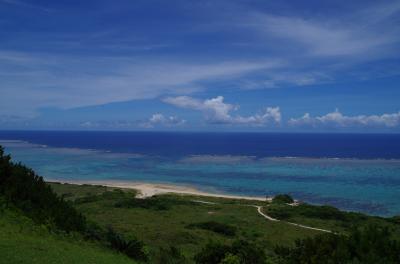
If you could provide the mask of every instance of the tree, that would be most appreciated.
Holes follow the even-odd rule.
[[[273,203],[293,203],[294,201],[292,197],[290,195],[286,194],[281,194],[274,196],[274,198],[272,200]]]

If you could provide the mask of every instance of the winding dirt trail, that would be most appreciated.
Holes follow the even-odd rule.
[[[249,205],[256,208],[257,208],[258,213],[262,216],[270,221],[281,222],[289,224],[295,226],[307,229],[319,231],[329,233],[333,233],[331,230],[316,228],[299,224],[286,221],[282,221],[278,219],[273,218],[262,212],[262,206],[253,205]]]
[[[270,221],[276,222],[280,222],[288,224],[302,228],[312,230],[321,231],[319,232],[334,233],[330,230],[312,227],[304,225],[286,221],[283,221],[272,217],[262,212],[262,206],[254,205],[245,205],[248,206],[253,207],[257,209],[257,211],[261,216]],[[217,203],[199,200],[191,200],[194,202],[206,204],[217,204]]]

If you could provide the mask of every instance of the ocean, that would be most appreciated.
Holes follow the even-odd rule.
[[[155,132],[33,131],[0,131],[0,143],[12,156],[14,161],[19,161],[34,169],[38,174],[49,180],[99,180],[138,181],[191,186],[203,191],[250,196],[269,196],[281,193],[287,193],[300,200],[314,204],[328,204],[344,210],[354,211],[383,216],[400,215],[400,134],[295,134],[273,133],[213,133]]]

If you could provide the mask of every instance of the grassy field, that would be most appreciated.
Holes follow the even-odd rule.
[[[144,199],[137,199],[135,190],[104,187],[104,186],[49,183],[56,192],[70,202],[91,221],[105,228],[112,227],[128,239],[136,237],[145,243],[150,253],[150,263],[156,263],[161,251],[167,249],[172,245],[178,248],[185,256],[188,263],[192,262],[193,257],[211,240],[229,244],[238,239],[255,242],[266,249],[267,255],[274,256],[273,250],[278,245],[293,245],[296,239],[314,236],[322,232],[289,225],[287,221],[346,234],[354,224],[360,226],[369,223],[375,223],[381,226],[386,225],[391,229],[394,237],[400,237],[400,225],[393,220],[354,213],[343,212],[331,207],[323,207],[304,205],[294,207],[281,203],[270,203],[258,201],[240,200],[210,197],[170,194]],[[37,226],[32,221],[15,210],[0,207],[0,254],[4,263],[134,263],[134,261],[101,245],[83,240],[80,235],[53,234],[43,226]],[[282,221],[278,222],[269,221],[260,215],[254,205],[261,206],[263,212]]]
[[[258,214],[257,209],[249,205],[263,205],[263,211],[283,220],[308,225],[313,227],[329,229],[337,232],[346,233],[351,227],[350,222],[354,222],[358,225],[373,221],[391,226],[396,234],[400,234],[398,226],[382,218],[364,216],[360,214],[346,213],[329,208],[304,205],[296,207],[283,204],[270,204],[266,202],[217,198],[211,197],[170,194],[157,196],[146,201],[134,198],[136,192],[133,190],[112,188],[101,186],[63,184],[51,183],[52,188],[58,193],[74,203],[77,209],[89,219],[105,227],[110,225],[118,231],[129,237],[137,237],[148,245],[152,256],[156,255],[161,248],[167,248],[171,245],[178,247],[189,260],[210,240],[217,240],[228,243],[241,238],[259,243],[267,249],[267,254],[273,255],[272,251],[276,245],[292,245],[296,239],[315,235],[321,232],[310,230],[290,225],[284,222],[270,222]],[[234,228],[236,234],[230,235],[201,227],[210,222],[227,225]]]
[[[0,203],[0,263],[7,263],[36,264],[51,263],[64,264],[87,263],[99,264],[104,263],[129,264],[136,263],[127,257],[95,244],[85,241],[78,235],[52,234],[43,226],[38,226],[33,223],[31,219],[24,216],[16,210],[2,208]]]
[[[285,245],[293,243],[295,239],[317,234],[320,232],[294,227],[284,223],[268,221],[258,214],[257,209],[247,205],[263,205],[263,202],[207,197],[201,197],[185,195],[161,195],[156,198],[168,204],[168,209],[132,207],[134,208],[119,208],[114,205],[128,194],[133,198],[136,193],[132,190],[124,190],[125,194],[115,194],[100,198],[94,201],[78,201],[83,197],[98,195],[105,191],[112,191],[116,189],[101,186],[58,184],[52,183],[52,188],[61,195],[72,201],[77,200],[75,207],[89,219],[105,227],[109,225],[128,237],[135,236],[143,241],[148,245],[152,255],[156,255],[160,248],[166,248],[172,244],[180,249],[189,260],[195,254],[210,240],[218,240],[228,243],[238,238],[248,239],[259,243],[272,250],[275,245],[280,244]],[[191,224],[202,223],[211,221],[230,225],[236,227],[236,235],[232,237],[199,228],[190,227]]]
[[[195,253],[211,239],[228,241],[234,239],[207,230],[187,228],[189,224],[213,221],[230,225],[236,226],[238,230],[236,237],[258,241],[270,248],[273,244],[278,243],[286,244],[291,242],[296,238],[302,237],[312,232],[279,223],[271,223],[260,217],[254,208],[235,204],[205,204],[197,203],[172,205],[168,210],[163,210],[140,208],[114,208],[115,200],[100,200],[102,201],[81,204],[77,206],[79,210],[91,220],[99,223],[104,226],[111,224],[117,230],[128,235],[135,235],[149,245],[155,250],[161,247],[167,247],[172,242],[190,256]],[[184,198],[171,196],[167,197],[163,196],[162,199],[172,199],[174,202],[198,197],[186,197]],[[281,231],[284,228],[288,230],[283,235]]]

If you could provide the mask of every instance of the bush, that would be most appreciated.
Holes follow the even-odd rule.
[[[115,207],[120,208],[139,208],[157,210],[169,210],[171,207],[179,205],[187,205],[198,206],[198,204],[190,201],[177,199],[177,198],[165,196],[160,197],[156,196],[151,197],[143,199],[135,198],[131,196],[125,196],[114,204]]]
[[[185,227],[190,228],[198,228],[207,230],[220,234],[227,236],[235,236],[236,232],[236,227],[230,225],[217,222],[213,221],[207,221],[209,222],[196,223],[190,224]]]
[[[156,197],[151,197],[149,198],[144,199],[132,198],[126,198],[122,199],[114,204],[115,207],[120,208],[140,208],[158,210],[169,210],[171,206],[168,202],[163,200]]]
[[[127,241],[120,235],[111,230],[106,232],[94,223],[89,222],[73,207],[71,202],[65,201],[63,197],[59,197],[44,181],[42,177],[38,176],[35,172],[19,163],[12,163],[10,155],[5,155],[2,147],[0,145],[0,199],[4,202],[4,206],[8,207],[12,206],[19,209],[38,224],[49,227],[56,232],[79,232],[87,239],[97,240],[107,244],[113,248],[135,259],[145,261],[149,258],[143,243],[135,238]],[[88,196],[75,201],[78,203],[97,201],[100,196]],[[108,198],[122,195],[118,191],[104,194],[103,196]],[[0,211],[3,206],[3,202],[0,209]]]
[[[234,264],[238,263],[245,264],[266,264],[266,256],[264,250],[256,244],[252,243],[242,240],[238,240],[229,245],[224,245],[218,242],[210,242],[196,255],[194,259],[197,264],[213,264],[230,263]]]
[[[220,263],[221,264],[241,264],[240,259],[239,257],[234,255],[230,253],[228,253]]]
[[[210,241],[194,258],[196,264],[219,264],[225,257],[225,256],[229,254],[231,249],[229,246],[221,244],[222,243]]]
[[[342,212],[336,208],[331,206],[316,206],[308,205],[304,204],[299,206],[298,209],[303,216],[314,218],[325,219],[345,220],[346,217],[346,213]]]
[[[267,208],[268,212],[272,217],[283,220],[287,220],[294,217],[303,217],[319,219],[326,220],[332,220],[341,221],[344,226],[358,225],[357,224],[368,219],[368,217],[360,213],[348,212],[344,212],[334,207],[330,206],[318,206],[305,204],[301,204],[297,206],[287,206],[282,203],[275,203],[268,207]]]
[[[388,228],[380,228],[374,225],[370,225],[366,227],[353,230],[349,236],[329,234],[324,234],[314,237],[296,241],[294,248],[284,247],[278,247],[274,250],[282,259],[288,263],[378,263],[385,263],[389,264],[400,263],[400,242],[392,239]]]
[[[67,232],[75,231],[83,233],[86,227],[86,220],[80,213],[73,208],[71,204],[60,197],[44,182],[43,178],[39,176],[32,170],[19,163],[12,163],[10,155],[5,155],[2,147],[0,145],[0,194],[5,198],[6,202],[12,204],[23,211],[26,215],[33,219],[37,224],[44,224],[52,228],[58,229]]]
[[[272,200],[273,203],[284,203],[288,204],[289,203],[293,203],[294,201],[292,197],[290,195],[286,194],[281,194],[274,196],[274,198]]]
[[[110,226],[108,229],[107,236],[106,238],[110,245],[110,247],[126,255],[131,258],[142,261],[147,261],[148,259],[148,253],[146,248],[145,247],[144,243],[135,238],[134,238],[130,240],[125,240],[125,238],[120,234],[116,233]]]
[[[178,248],[174,246],[170,246],[169,248],[161,248],[155,260],[155,263],[162,264],[183,264],[188,263],[188,262],[185,257]]]
[[[400,216],[395,216],[390,218],[387,220],[395,224],[399,224],[400,226]]]

